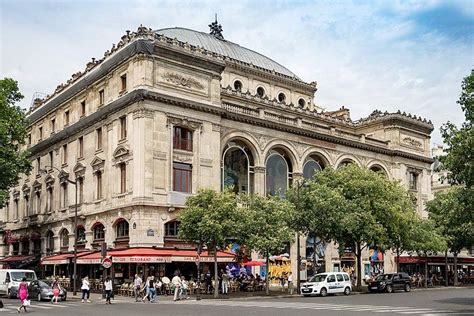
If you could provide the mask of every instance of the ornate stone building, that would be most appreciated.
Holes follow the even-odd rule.
[[[181,243],[175,236],[180,224],[175,220],[187,197],[201,188],[221,189],[225,186],[233,186],[236,192],[251,192],[261,194],[283,194],[296,179],[309,177],[322,168],[352,163],[386,173],[388,177],[405,183],[415,195],[420,214],[431,193],[430,133],[434,130],[431,122],[409,114],[374,111],[369,117],[355,121],[351,120],[349,110],[343,107],[335,111],[324,112],[316,108],[313,99],[317,90],[317,82],[305,83],[288,69],[265,56],[224,39],[219,28],[213,25],[211,34],[180,28],[154,30],[140,26],[136,32],[128,32],[99,59],[92,59],[84,71],[74,74],[68,82],[57,87],[54,93],[31,108],[28,144],[34,167],[30,175],[23,176],[16,187],[11,189],[10,198],[2,213],[5,236],[1,248],[3,257],[24,254],[48,254],[72,251],[74,242],[74,228],[75,186],[67,180],[77,181],[79,218],[78,233],[80,249],[94,249],[105,241],[109,247],[180,247]],[[328,246],[324,258],[327,271],[342,265],[337,250]],[[394,263],[392,257],[384,259],[385,270],[393,269]],[[302,238],[301,255],[306,256],[306,239]],[[290,253],[294,263],[296,250],[292,244]],[[370,260],[365,255],[364,264]]]

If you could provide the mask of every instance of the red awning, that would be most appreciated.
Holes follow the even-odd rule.
[[[425,263],[426,261],[430,264],[437,264],[444,265],[445,261],[445,256],[430,256],[426,257],[418,256],[400,256],[398,262],[402,264],[418,264]],[[474,264],[474,257],[458,256],[457,261],[459,265],[466,264]],[[448,264],[453,264],[454,260],[453,256],[451,254],[448,258]],[[397,262],[397,257],[395,257],[395,262]]]
[[[193,250],[167,249],[162,248],[129,248],[121,250],[113,250],[107,252],[107,256],[111,256],[114,263],[155,263],[178,262],[195,262],[197,257],[197,252]],[[100,264],[102,259],[100,251],[79,257],[76,263],[81,264]],[[234,254],[219,251],[217,254],[217,262],[232,262],[234,258]],[[209,256],[207,252],[201,254],[200,259],[201,262],[213,262],[213,256]]]
[[[44,265],[70,264],[70,259],[74,257],[74,253],[63,253],[65,254],[60,254],[44,257],[41,260],[41,264]],[[94,251],[84,251],[82,252],[78,252],[76,257],[80,258],[80,257],[94,253]]]
[[[33,256],[21,255],[17,256],[13,256],[7,257],[0,259],[1,264],[2,263],[5,263],[21,261],[31,259],[33,258]]]

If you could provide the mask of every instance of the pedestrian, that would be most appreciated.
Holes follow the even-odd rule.
[[[140,295],[142,284],[143,283],[141,278],[140,275],[136,274],[135,273],[134,286],[134,290],[135,302],[138,302],[138,299]]]
[[[87,300],[87,302],[90,303],[90,285],[89,281],[88,276],[85,276],[82,280],[82,284],[81,288],[82,292],[82,303],[86,302],[85,301],[86,298]]]
[[[181,276],[181,287],[180,296],[179,294],[180,299],[189,299],[188,292],[189,287],[189,283],[185,278],[185,276]]]
[[[174,301],[176,301],[179,299],[179,295],[181,288],[182,285],[180,276],[178,271],[176,271],[174,276],[171,281],[174,287]]]
[[[145,283],[144,282],[144,287],[145,288],[141,289],[145,291],[145,294],[142,299],[142,302],[146,302],[144,301],[148,298],[149,300],[149,286],[148,288],[149,282],[151,277],[149,276],[148,276]]]
[[[227,273],[223,273],[222,276],[222,290],[221,288],[222,294],[227,295],[228,293],[229,279],[229,275]]]
[[[105,292],[106,300],[106,305],[109,304],[111,304],[111,297],[113,289],[112,281],[110,277],[108,276],[107,276],[104,283]]]
[[[28,284],[26,281],[26,277],[23,277],[21,283],[19,284],[18,291],[18,295],[20,299],[21,305],[20,305],[17,310],[19,314],[20,313],[22,307],[24,310],[26,314],[27,310],[26,306],[30,305],[29,304],[29,301],[27,300],[28,294]]]
[[[150,302],[153,303],[155,302],[156,293],[155,284],[154,276],[151,276],[149,281],[148,282],[148,290]]]
[[[52,305],[55,302],[57,305],[60,292],[60,287],[58,277],[56,277],[53,282],[52,284],[53,296],[51,300]]]
[[[293,277],[292,272],[289,272],[288,277],[288,291],[290,295],[293,295],[294,289],[293,281]]]

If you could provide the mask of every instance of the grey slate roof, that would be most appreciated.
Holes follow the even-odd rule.
[[[171,38],[175,38],[180,41],[187,42],[191,45],[198,46],[215,53],[237,60],[247,63],[269,70],[273,70],[276,72],[292,77],[297,77],[295,74],[283,66],[269,58],[263,55],[232,42],[225,40],[220,40],[213,36],[213,35],[184,28],[175,27],[177,28],[167,28],[156,30],[155,33]]]

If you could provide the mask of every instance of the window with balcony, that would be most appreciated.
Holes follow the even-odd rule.
[[[173,189],[174,191],[190,193],[192,192],[192,165],[174,162],[173,165]]]
[[[188,151],[192,151],[193,149],[193,135],[192,131],[189,130],[185,128],[176,126],[174,129],[173,148],[176,149]]]

